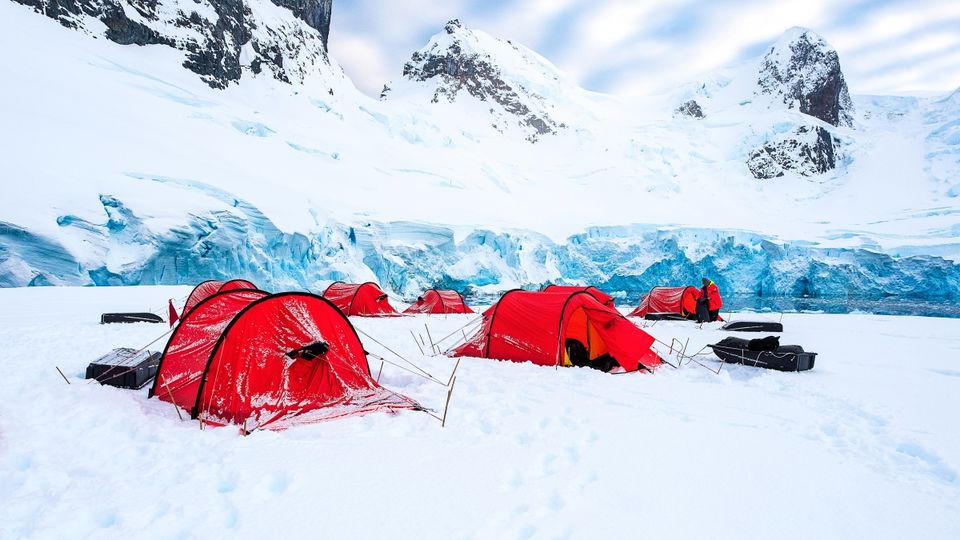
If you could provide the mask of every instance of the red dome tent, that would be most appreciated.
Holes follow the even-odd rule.
[[[149,396],[157,395],[161,400],[173,403],[189,410],[195,404],[201,380],[209,355],[223,331],[239,312],[253,302],[270,294],[259,290],[236,289],[215,294],[203,300],[181,318],[180,323],[169,339],[161,357],[154,383]]]
[[[615,306],[614,298],[606,293],[593,286],[573,286],[550,284],[543,288],[543,292],[562,292],[566,293],[584,291],[582,292],[587,292],[596,298],[601,304],[613,307]]]
[[[639,306],[627,315],[643,317],[649,314],[660,313],[675,314],[683,318],[696,317],[696,300],[698,292],[696,288],[690,286],[682,287],[658,287],[653,288],[643,297]]]
[[[410,314],[466,314],[475,313],[466,305],[462,296],[454,290],[445,290],[429,289],[417,299],[417,302],[407,308],[403,313]]]
[[[192,416],[212,425],[237,424],[248,430],[263,428],[277,429],[296,423],[311,422],[377,410],[420,408],[415,402],[381,387],[371,377],[363,346],[349,321],[330,301],[309,293],[286,293],[271,295],[257,291],[227,291],[209,298],[187,314],[172,336],[162,359],[151,395],[191,410]]]
[[[390,316],[399,314],[390,303],[387,296],[376,283],[370,282],[359,284],[346,283],[337,281],[327,287],[322,296],[331,302],[345,314],[349,316]]]
[[[554,366],[564,363],[564,345],[568,339],[575,339],[586,345],[590,361],[609,353],[627,371],[638,370],[640,365],[650,368],[662,362],[656,353],[650,349],[654,339],[625,318],[613,308],[603,305],[591,294],[585,291],[565,292],[541,292],[514,290],[506,293],[484,313],[484,323],[478,332],[464,344],[452,351],[450,356],[469,356],[516,361],[529,361],[539,365]]]
[[[195,287],[190,294],[181,312],[181,316],[185,315],[195,306],[205,299],[219,292],[241,289],[249,289],[256,290],[257,288],[253,283],[247,280],[238,279],[224,281],[210,280],[202,282]]]

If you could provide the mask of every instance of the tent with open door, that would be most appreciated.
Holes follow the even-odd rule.
[[[512,290],[506,293],[483,314],[484,321],[481,327],[467,342],[451,351],[450,356],[469,356],[522,362],[527,361],[546,366],[570,365],[569,356],[571,342],[580,344],[589,363],[611,358],[628,371],[653,368],[662,361],[651,348],[654,338],[623,317],[616,309],[603,305],[592,294],[583,291],[557,292]]]
[[[349,316],[393,316],[399,314],[389,302],[388,296],[377,284],[370,282],[359,284],[339,282],[333,283],[327,287],[322,296],[331,302],[345,314]]]
[[[627,315],[629,316],[644,317],[656,315],[669,315],[679,319],[696,319],[696,302],[698,291],[693,286],[679,287],[662,287],[658,286],[651,289],[642,299],[640,305]]]
[[[567,293],[583,291],[587,292],[596,298],[600,303],[611,307],[615,306],[614,298],[596,287],[592,286],[573,286],[550,284],[543,288],[543,292],[562,292]]]
[[[235,424],[247,431],[264,428],[279,429],[297,423],[311,422],[377,410],[420,409],[416,402],[379,386],[371,376],[363,345],[349,320],[327,299],[308,293],[286,293],[271,295],[256,290],[220,292],[198,305],[185,316],[168,342],[151,395],[189,410],[192,416],[209,425]]]
[[[451,290],[447,290],[429,289],[420,296],[415,303],[409,306],[403,313],[408,314],[468,314],[475,313],[466,304],[463,298],[458,292]]]
[[[244,289],[255,290],[258,288],[251,282],[243,279],[234,279],[225,281],[215,280],[210,280],[199,283],[191,292],[181,312],[181,318],[197,305],[205,299],[219,292]]]

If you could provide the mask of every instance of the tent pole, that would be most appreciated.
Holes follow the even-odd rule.
[[[58,372],[68,385],[70,385],[71,384],[67,377],[64,374],[57,365],[55,367]]]

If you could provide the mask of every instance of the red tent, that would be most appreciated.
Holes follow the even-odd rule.
[[[451,356],[469,356],[516,361],[529,361],[540,365],[555,366],[564,363],[564,345],[568,339],[575,339],[586,345],[591,360],[608,353],[627,371],[637,370],[640,363],[649,369],[662,361],[650,348],[654,339],[625,318],[615,309],[602,304],[589,293],[582,291],[557,293],[514,290],[506,293],[484,313],[484,323],[478,332],[464,344],[452,351]]]
[[[394,307],[390,304],[387,296],[376,283],[370,282],[359,284],[346,283],[337,281],[327,287],[322,296],[330,301],[348,316],[388,316],[399,315]]]
[[[403,313],[410,314],[464,314],[475,313],[466,305],[462,296],[454,290],[445,290],[429,289],[424,294],[419,297],[415,303],[407,308]]]
[[[642,317],[652,313],[665,313],[676,314],[682,317],[696,316],[696,305],[697,289],[691,286],[685,287],[654,287],[643,297],[639,306],[627,315]]]
[[[214,294],[202,301],[185,314],[169,339],[161,357],[156,377],[149,396],[157,395],[161,400],[173,403],[189,410],[195,404],[202,376],[210,354],[225,328],[239,312],[253,302],[270,294],[260,290],[235,289]]]
[[[612,307],[615,306],[614,298],[606,293],[593,286],[571,286],[551,284],[542,289],[545,292],[577,292],[581,291],[588,292],[602,304]]]
[[[195,287],[188,297],[181,313],[181,317],[185,316],[191,309],[205,299],[219,292],[231,290],[244,289],[249,289],[256,290],[257,288],[252,282],[241,279],[236,279],[225,281],[210,280],[202,282]]]
[[[363,346],[350,322],[331,302],[310,293],[286,293],[271,295],[257,291],[230,291],[216,294],[187,314],[172,336],[160,364],[152,395],[190,410],[193,417],[212,425],[236,424],[248,431],[261,428],[279,429],[295,423],[311,422],[377,410],[418,409],[416,402],[381,387],[371,377]]]

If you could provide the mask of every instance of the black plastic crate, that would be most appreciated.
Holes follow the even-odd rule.
[[[94,379],[103,384],[120,388],[133,389],[140,389],[155,377],[162,353],[145,350],[139,351],[129,348],[117,348],[87,365],[85,379]]]

